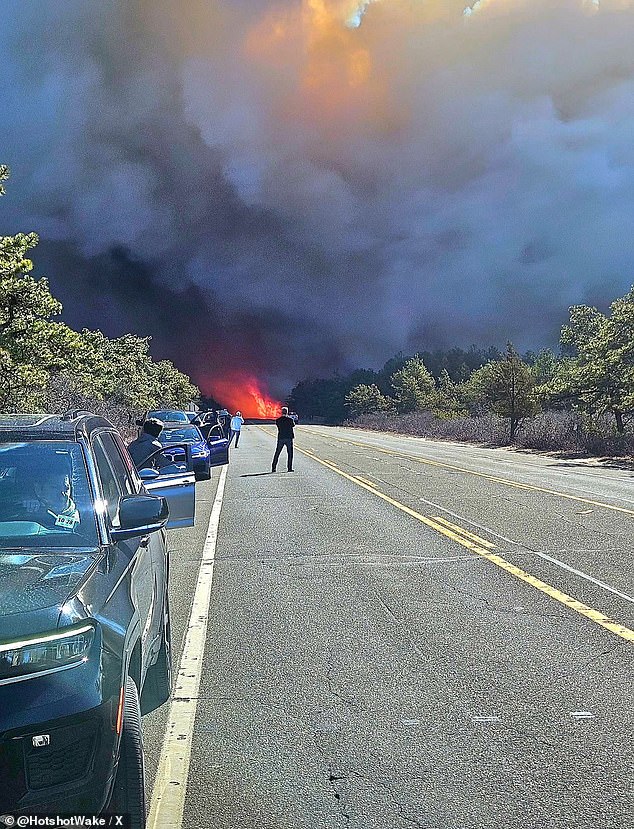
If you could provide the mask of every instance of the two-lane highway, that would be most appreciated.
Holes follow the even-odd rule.
[[[630,653],[634,644],[634,591],[631,555],[634,509],[631,471],[565,464],[551,458],[344,429],[298,427],[295,473],[270,473],[274,427],[246,427],[227,471],[198,487],[197,527],[172,535],[172,592],[175,656],[184,660],[173,704],[145,718],[152,823],[156,826],[279,829],[402,829],[561,828],[624,829],[632,825],[632,681]]]

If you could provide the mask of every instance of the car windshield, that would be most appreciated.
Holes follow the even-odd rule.
[[[34,441],[26,443],[0,443],[0,548],[83,547],[98,545],[96,520],[83,453],[79,445],[71,442]]]
[[[148,412],[147,418],[154,418],[165,422],[166,421],[188,423],[189,421],[186,413],[182,411],[170,410],[156,410],[154,411]]]
[[[159,437],[159,441],[164,445],[187,442],[197,442],[202,440],[202,435],[196,426],[188,426],[181,428],[164,428]]]

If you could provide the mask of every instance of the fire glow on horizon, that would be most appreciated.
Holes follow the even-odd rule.
[[[227,408],[232,414],[239,410],[244,418],[277,418],[281,413],[282,403],[272,397],[264,390],[262,382],[255,377],[233,374],[222,378],[209,379],[203,386],[207,386],[218,403]]]

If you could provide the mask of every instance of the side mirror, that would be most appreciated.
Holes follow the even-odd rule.
[[[159,475],[158,470],[151,468],[146,468],[140,469],[139,474],[140,478],[144,481],[148,481],[156,479]]]
[[[148,495],[128,495],[121,498],[119,502],[119,526],[111,530],[112,539],[116,542],[130,538],[142,536],[159,530],[165,526],[170,515],[166,498]]]

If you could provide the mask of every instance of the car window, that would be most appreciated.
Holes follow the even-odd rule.
[[[126,470],[132,482],[132,491],[134,494],[138,494],[141,483],[138,472],[120,435],[115,433],[110,436],[117,448]]]
[[[119,488],[125,495],[136,494],[137,490],[116,444],[114,435],[110,433],[102,433],[99,438],[102,443],[107,455]]]
[[[159,441],[164,445],[188,441],[202,441],[202,435],[196,426],[187,426],[186,427],[170,428],[164,428],[159,437]]]
[[[156,410],[147,413],[147,418],[155,418],[165,422],[166,421],[188,423],[189,420],[185,412],[174,410]]]
[[[69,441],[33,441],[28,442],[0,444],[0,548],[31,547],[74,547],[97,546],[98,540],[95,511],[84,455],[79,444]]]
[[[149,468],[157,470],[162,475],[169,475],[182,473],[188,471],[188,463],[185,447],[181,444],[180,446],[173,448],[167,447],[162,451],[158,451],[149,458],[145,463],[143,468]]]
[[[105,510],[113,526],[116,526],[118,522],[118,511],[120,498],[123,494],[127,494],[125,489],[119,483],[99,438],[96,438],[93,443],[93,449],[95,461],[101,484]]]

